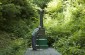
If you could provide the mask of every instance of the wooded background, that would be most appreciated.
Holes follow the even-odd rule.
[[[24,55],[25,52],[28,47],[31,47],[31,34],[34,29],[39,26],[39,18],[38,9],[45,7],[44,8],[45,12],[44,17],[44,26],[46,30],[46,36],[48,39],[49,43],[51,46],[52,47],[56,49],[63,55],[85,55],[85,25],[84,27],[85,23],[85,0],[0,0],[0,55]],[[55,43],[52,43],[53,42]]]

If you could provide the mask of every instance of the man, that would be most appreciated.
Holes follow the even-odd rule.
[[[32,34],[32,46],[33,50],[34,50],[38,49],[36,47],[36,38],[38,34],[39,30],[39,28],[38,28],[34,29],[34,30]]]

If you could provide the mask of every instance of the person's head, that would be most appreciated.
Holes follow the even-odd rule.
[[[37,27],[40,28],[41,28],[41,26]]]

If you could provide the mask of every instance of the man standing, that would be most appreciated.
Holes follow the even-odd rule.
[[[34,30],[32,34],[32,46],[33,50],[34,50],[38,49],[36,47],[36,38],[38,34],[39,30],[39,28],[38,28],[34,29]]]

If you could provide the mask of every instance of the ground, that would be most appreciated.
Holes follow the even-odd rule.
[[[32,48],[28,48],[25,54],[26,55],[61,55],[58,51],[53,48],[44,49],[40,49],[36,51],[33,51]]]

